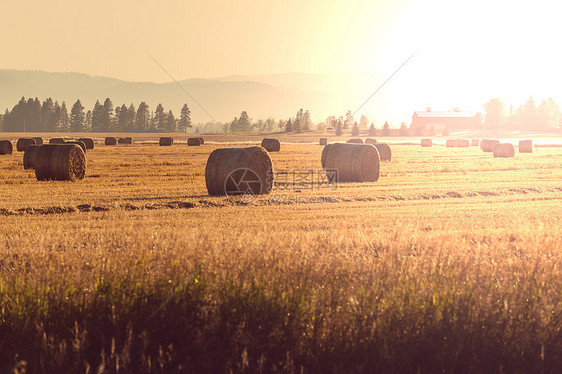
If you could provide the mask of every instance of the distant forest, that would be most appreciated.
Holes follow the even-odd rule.
[[[145,102],[141,102],[136,108],[134,104],[115,106],[108,97],[102,105],[98,100],[92,109],[86,110],[78,99],[68,112],[65,102],[59,103],[48,98],[41,103],[38,98],[26,100],[23,96],[20,101],[15,105],[11,111],[7,109],[5,113],[0,116],[0,130],[7,132],[186,132],[192,125],[190,116],[191,112],[188,106],[184,104],[180,111],[180,115],[177,119],[171,110],[166,112],[162,104],[158,105],[155,110],[151,111]]]

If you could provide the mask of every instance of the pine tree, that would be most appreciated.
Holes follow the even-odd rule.
[[[69,130],[72,132],[82,132],[84,129],[84,122],[85,118],[84,109],[79,99],[78,99],[72,107],[71,110],[69,125]]]
[[[175,117],[172,111],[170,109],[165,118],[165,130],[168,132],[176,132],[176,128],[177,124]]]
[[[388,123],[388,122],[385,121],[385,122],[383,126],[382,136],[389,136],[390,134],[390,127]]]
[[[65,102],[63,101],[60,107],[60,108],[57,119],[57,131],[61,132],[65,132],[69,131],[70,120],[69,117]]]
[[[336,125],[336,136],[340,136],[343,135],[343,126],[342,119],[341,117],[337,120]]]
[[[126,127],[125,125],[126,132],[134,132],[135,130],[135,125],[136,109],[132,102],[127,110],[127,116]]]
[[[41,112],[41,131],[50,132],[54,132],[56,127],[55,112],[55,106],[52,99],[49,97],[42,103]]]
[[[360,129],[367,129],[368,123],[369,120],[367,116],[363,115],[360,117],[360,121],[359,123]]]
[[[371,127],[370,125],[368,132],[368,135],[372,137],[376,136],[377,132],[375,127],[373,123],[371,123]]]
[[[311,129],[312,122],[310,116],[309,110],[306,110],[303,118],[304,125],[303,127],[305,131],[307,131]]]
[[[92,121],[92,111],[90,110],[89,109],[86,113],[84,123],[84,131],[90,132],[91,131]]]
[[[166,131],[165,126],[165,116],[164,109],[161,103],[159,103],[156,108],[154,115],[154,122],[153,120],[155,130],[158,132],[164,132]]]
[[[286,123],[285,127],[285,131],[287,132],[292,132],[293,130],[293,125],[291,120],[290,117]]]
[[[137,132],[147,132],[150,127],[150,114],[148,105],[144,102],[141,102],[137,110],[135,117],[135,127]]]
[[[103,105],[103,109],[101,119],[102,125],[102,129],[105,131],[113,131],[114,129],[114,123],[115,119],[114,114],[114,109],[112,101],[108,98],[106,98]]]
[[[355,121],[352,128],[352,133],[351,131],[352,136],[358,136],[360,135],[360,131],[358,123]]]
[[[352,125],[354,121],[354,119],[351,110],[346,111],[345,120],[343,124],[343,128],[346,129],[350,128]]]
[[[178,131],[183,132],[187,132],[187,129],[192,127],[190,115],[191,115],[191,112],[187,104],[184,104],[181,110],[180,114],[180,118],[178,122]]]
[[[243,132],[247,132],[251,130],[251,122],[249,117],[246,111],[242,111],[237,125],[238,131]]]
[[[104,131],[104,127],[102,122],[103,120],[103,108],[99,101],[96,101],[96,102],[92,111],[92,121],[91,130],[94,132],[102,132]]]

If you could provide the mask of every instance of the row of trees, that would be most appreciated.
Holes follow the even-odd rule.
[[[69,113],[64,101],[60,104],[48,97],[42,104],[37,98],[26,100],[23,96],[20,101],[15,105],[11,111],[7,109],[4,115],[0,116],[1,131],[12,132],[108,132],[185,132],[192,127],[191,120],[191,111],[185,103],[180,112],[180,117],[176,118],[171,110],[166,112],[162,104],[158,104],[154,112],[150,111],[149,107],[145,102],[141,102],[137,109],[134,104],[114,107],[112,102],[108,97],[102,104],[97,100],[92,110],[86,111],[80,100],[76,100]]]
[[[511,105],[508,111],[505,103],[499,98],[493,98],[484,105],[485,110],[484,123],[485,128],[497,129],[526,130],[532,129],[541,130],[552,130],[562,128],[562,112],[560,106],[551,98],[545,99],[537,106],[531,96],[525,103],[514,109]]]

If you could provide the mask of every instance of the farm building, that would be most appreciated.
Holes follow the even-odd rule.
[[[430,107],[425,111],[417,111],[413,113],[411,128],[414,129],[421,128],[422,131],[432,128],[437,131],[447,128],[451,130],[474,129],[479,127],[478,121],[477,121],[472,113],[458,110],[450,111],[431,111]]]

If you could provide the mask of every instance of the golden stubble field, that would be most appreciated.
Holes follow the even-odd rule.
[[[88,152],[86,179],[78,182],[37,182],[33,173],[22,169],[22,152],[0,157],[0,356],[2,371],[143,372],[325,372],[550,371],[562,364],[562,284],[560,270],[562,263],[562,148],[544,148],[509,159],[497,159],[475,147],[464,149],[392,145],[393,161],[382,163],[379,182],[338,184],[337,188],[276,186],[271,193],[246,206],[235,205],[226,198],[209,197],[205,188],[204,165],[213,148],[244,145],[241,138],[232,143],[212,143],[201,146],[140,144],[107,147],[100,144]],[[281,152],[271,154],[275,170],[320,170],[321,147],[313,144],[282,144]]]

